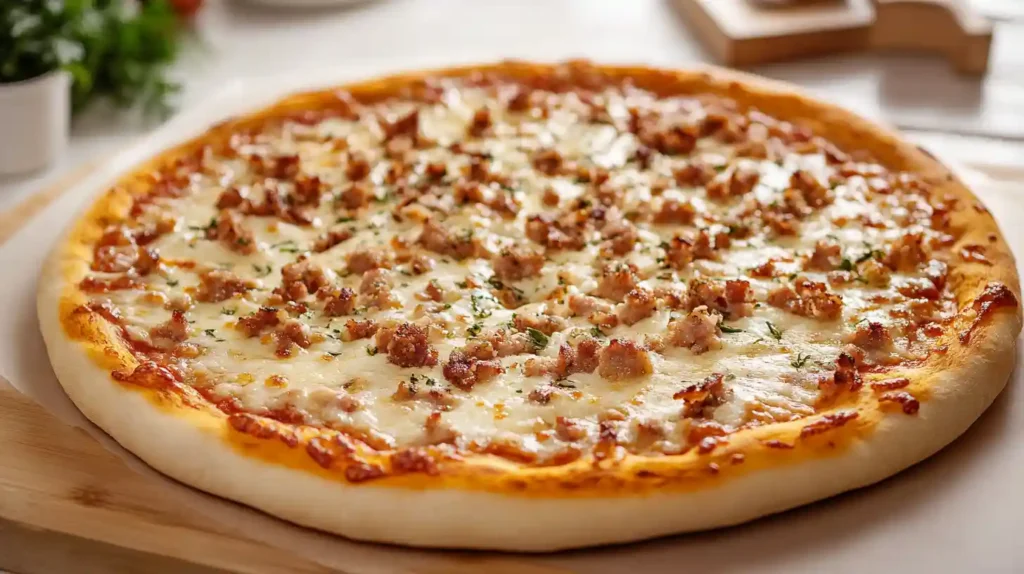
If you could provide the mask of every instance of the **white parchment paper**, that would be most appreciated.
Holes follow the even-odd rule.
[[[237,504],[197,491],[167,478],[145,465],[86,419],[68,399],[53,374],[37,324],[35,308],[36,277],[47,252],[81,207],[125,170],[163,148],[198,134],[214,122],[267,104],[286,92],[329,85],[398,68],[377,63],[358,69],[233,82],[110,161],[54,203],[0,249],[0,373],[12,386],[29,396],[65,423],[83,428],[131,468],[165,487],[168,499],[216,521],[243,536],[275,546],[351,574],[383,572],[567,571],[609,573],[641,568],[648,572],[786,572],[790,573],[849,572],[1024,572],[1024,544],[1018,543],[1024,522],[1024,397],[1018,368],[1006,391],[964,436],[929,460],[881,484],[739,527],[624,546],[535,556],[413,550],[354,542],[298,527]],[[997,217],[1016,254],[1024,256],[1024,183],[995,182],[975,172],[963,171],[963,175]]]

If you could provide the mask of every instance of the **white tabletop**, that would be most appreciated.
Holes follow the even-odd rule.
[[[198,101],[229,78],[359,64],[361,68],[374,61],[429,63],[484,61],[513,57],[549,60],[577,57],[606,61],[651,63],[681,67],[708,58],[667,0],[369,0],[344,9],[278,9],[259,7],[243,1],[209,0],[196,25],[199,40],[186,49],[174,71],[183,81],[182,106]],[[968,164],[1024,169],[1024,13],[1018,0],[973,0],[998,18],[990,74],[984,79],[959,76],[939,60],[926,57],[867,55],[838,56],[758,68],[756,72],[797,83],[825,98],[904,129],[911,138],[939,154]],[[0,179],[0,210],[9,207],[84,162],[103,158],[153,127],[137,119],[96,107],[75,120],[70,151],[51,168],[25,176]]]

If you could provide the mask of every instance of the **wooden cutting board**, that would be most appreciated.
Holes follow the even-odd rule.
[[[290,553],[247,539],[165,500],[161,486],[135,472],[81,430],[68,427],[0,379],[0,570],[29,574],[85,572],[91,573],[120,572],[193,574],[217,572],[323,574],[331,570]],[[568,574],[569,570],[539,566],[514,558],[438,553],[429,560],[372,565],[372,571],[388,574],[437,573],[471,574],[485,569],[493,574]],[[87,166],[0,216],[0,244],[7,240],[25,223],[90,170]],[[989,177],[1024,183],[1024,173],[1004,170]],[[352,573],[370,570],[371,565],[352,566]]]
[[[209,521],[163,502],[161,487],[129,469],[84,432],[67,426],[0,380],[0,439],[3,445],[0,457],[0,568],[25,574],[86,572],[205,573],[218,572],[323,574],[330,570],[284,552],[230,534]]]
[[[960,73],[980,75],[987,71],[993,33],[992,24],[975,11],[968,0],[671,0],[696,36],[721,64],[729,66],[748,66],[786,60],[819,56],[841,52],[872,50],[890,52],[930,53],[943,57]]]

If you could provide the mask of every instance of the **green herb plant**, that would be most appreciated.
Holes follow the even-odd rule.
[[[29,80],[56,70],[67,70],[73,79],[72,106],[76,113],[97,99],[109,99],[121,108],[140,104],[145,113],[163,116],[172,110],[171,100],[180,86],[167,78],[167,68],[177,54],[182,31],[178,18],[168,0],[5,0],[0,3],[0,84]]]

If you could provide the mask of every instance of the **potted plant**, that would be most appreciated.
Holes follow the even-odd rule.
[[[81,47],[74,43],[62,8],[39,2],[27,2],[0,9],[0,173],[6,174],[39,169],[63,152],[67,144],[70,112],[70,74],[63,68],[81,57]]]
[[[168,98],[176,91],[177,85],[166,78],[166,70],[176,53],[181,28],[175,10],[178,0],[18,0],[0,2],[0,175],[31,171],[45,166],[63,152],[68,142],[70,116],[97,98],[105,97],[122,106],[143,105],[147,111],[162,114],[169,110]]]

